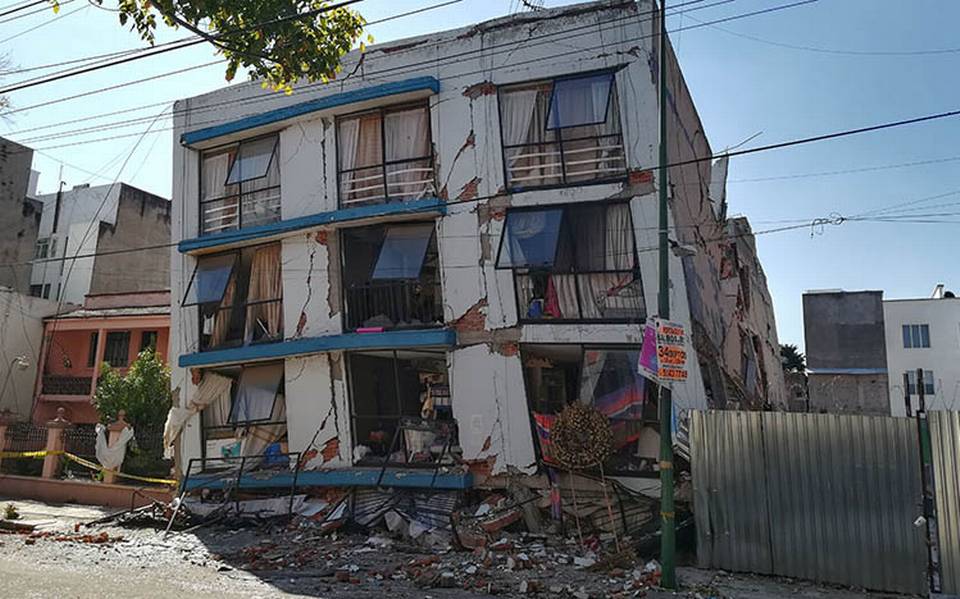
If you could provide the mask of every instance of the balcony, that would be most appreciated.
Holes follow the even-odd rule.
[[[278,135],[269,135],[205,152],[201,158],[200,234],[207,235],[263,225],[279,221],[281,216],[280,172],[278,154]]]
[[[439,286],[425,282],[404,280],[405,281],[379,281],[350,285],[345,289],[349,329],[375,328],[390,329],[403,328],[420,328],[442,324],[443,318],[441,306],[436,300],[439,296]]]
[[[42,378],[42,387],[41,394],[46,395],[69,396],[89,396],[92,391],[93,377],[83,377],[52,375],[44,375]]]

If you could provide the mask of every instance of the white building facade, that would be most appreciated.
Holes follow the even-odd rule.
[[[390,44],[345,57],[340,81],[296,87],[292,95],[274,94],[251,82],[181,101],[176,104],[173,217],[171,354],[180,401],[172,417],[182,469],[192,460],[284,450],[303,453],[303,470],[327,470],[383,463],[443,462],[450,451],[469,464],[485,463],[491,472],[532,471],[549,456],[550,426],[568,401],[586,401],[611,418],[617,448],[610,468],[621,475],[655,475],[659,424],[653,387],[638,375],[636,365],[644,319],[657,311],[657,194],[653,172],[658,144],[653,5],[602,2],[532,13]],[[674,386],[675,418],[683,438],[688,410],[708,407],[700,365],[691,357],[688,380]],[[687,280],[681,257],[670,254],[672,320],[690,323]]]
[[[932,410],[960,410],[960,301],[951,292],[945,292],[941,284],[930,298],[883,300],[891,409],[893,416],[906,416],[906,394],[904,390],[904,375],[908,375],[907,388],[910,396],[911,414],[918,409],[917,380],[916,370],[924,369],[924,391],[926,408]]]

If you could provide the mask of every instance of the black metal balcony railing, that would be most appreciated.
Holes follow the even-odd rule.
[[[70,395],[85,396],[91,393],[93,377],[81,377],[48,375],[44,375],[42,379],[42,393],[45,395]]]
[[[353,329],[368,327],[382,327],[386,329],[432,326],[442,324],[443,320],[442,306],[439,301],[440,294],[439,285],[434,282],[405,281],[371,282],[348,286],[345,293],[346,297],[348,328]]]

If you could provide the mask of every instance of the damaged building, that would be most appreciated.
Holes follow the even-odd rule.
[[[551,426],[568,403],[585,401],[610,419],[615,449],[604,470],[632,482],[656,476],[659,422],[655,389],[636,369],[643,325],[657,311],[657,52],[653,3],[604,1],[516,15],[464,28],[367,48],[345,56],[339,80],[298,86],[291,95],[272,93],[253,81],[181,101],[176,104],[174,173],[171,343],[177,399],[167,430],[181,469],[195,472],[225,458],[297,453],[300,484],[362,484],[467,488],[483,475],[511,472],[535,473],[551,462]],[[670,51],[669,153],[672,161],[702,160],[670,169],[672,319],[687,325],[693,344],[687,380],[674,386],[678,446],[683,448],[690,409],[782,407],[785,399],[771,302],[746,220],[727,220],[724,195],[725,161],[718,168],[674,56]]]

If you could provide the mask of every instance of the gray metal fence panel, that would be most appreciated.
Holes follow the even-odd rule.
[[[922,531],[912,523],[922,513],[919,456],[915,423],[907,419],[841,415],[785,413],[700,412],[692,418],[692,463],[698,536],[698,556],[701,566],[789,576],[896,592],[920,593],[926,590],[926,551]]]
[[[945,594],[960,594],[960,478],[957,473],[960,468],[960,412],[929,412],[939,534],[939,544],[941,556],[942,589]]]

